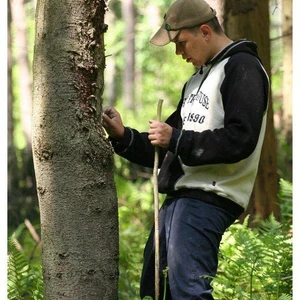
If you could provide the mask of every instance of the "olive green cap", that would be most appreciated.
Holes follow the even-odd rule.
[[[164,17],[164,22],[160,28],[150,40],[151,43],[158,46],[163,46],[167,44],[173,40],[181,29],[186,28],[191,28],[201,24],[203,24],[213,19],[216,15],[216,11],[209,6],[208,3],[203,0],[176,0],[170,7]]]

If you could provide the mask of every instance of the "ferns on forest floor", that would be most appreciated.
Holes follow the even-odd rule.
[[[242,224],[237,222],[231,226],[224,235],[220,249],[218,274],[212,281],[215,299],[229,300],[288,300],[292,299],[292,190],[292,184],[281,179],[280,184],[280,191],[282,222],[277,222],[272,214],[268,219],[263,221],[255,228],[248,228],[248,217]],[[32,267],[26,255],[15,246],[13,234],[8,241],[8,300],[38,300],[43,299],[43,286],[41,266],[36,264]],[[137,299],[139,282],[137,265],[140,266],[142,258],[142,252],[140,248],[129,255],[123,255],[131,249],[123,247],[130,236],[135,242],[130,245],[140,245],[140,236],[137,231],[132,230],[123,235],[120,247],[124,254],[119,256],[121,261],[126,259],[127,263],[120,266],[120,280],[123,284],[119,286],[124,290],[119,292],[119,300]],[[124,278],[131,284],[127,285]],[[130,214],[127,219],[130,220]]]
[[[267,220],[263,221],[259,227],[249,230],[248,225],[248,217],[243,224],[237,223],[232,226],[224,236],[220,249],[220,259],[218,273],[213,282],[215,298],[224,300],[229,299],[282,299],[291,299],[292,291],[292,238],[290,233],[283,229],[282,224],[275,220],[272,214]]]
[[[7,300],[39,300],[43,299],[43,289],[42,272],[40,266],[34,267],[30,266],[27,259],[20,250],[18,250],[14,241],[14,235],[8,239],[8,269],[7,286]]]

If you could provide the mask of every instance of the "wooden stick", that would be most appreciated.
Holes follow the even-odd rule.
[[[154,198],[154,218],[155,240],[155,300],[159,300],[159,203],[158,182],[158,178],[157,180],[158,173],[159,151],[159,147],[155,146],[154,166],[153,171],[153,176]],[[157,107],[157,117],[158,121],[161,121],[161,112],[163,100],[159,99]]]
[[[24,222],[27,228],[35,242],[39,245],[40,243],[40,238],[35,229],[31,223],[28,219],[25,219]]]

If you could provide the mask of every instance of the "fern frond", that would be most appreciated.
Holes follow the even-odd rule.
[[[24,300],[28,299],[33,300],[43,300],[43,285],[41,268],[34,268],[30,267],[26,258],[20,250],[18,250],[14,241],[14,235],[8,238],[8,265],[7,272],[8,270],[7,279],[7,300]]]
[[[278,196],[280,200],[280,211],[284,222],[291,222],[292,216],[292,212],[293,188],[292,183],[283,179],[280,179],[279,184],[279,191]]]
[[[277,299],[280,300],[292,300],[292,296],[287,294],[283,294]]]
[[[290,201],[292,198],[293,187],[292,183],[281,178],[279,182],[280,190],[279,188],[279,193],[278,195],[280,199]]]
[[[25,258],[22,254],[17,248],[14,241],[14,235],[8,239],[8,269],[7,267],[8,273],[7,280],[8,288],[8,299],[23,299],[22,295],[24,291],[23,284],[24,286],[24,275],[28,270],[28,266],[27,262]]]
[[[257,228],[247,228],[247,218],[243,224],[237,223],[233,224],[226,233],[220,246],[219,263],[219,267],[217,275],[212,283],[215,289],[214,295],[219,299],[279,299],[280,295],[287,295],[291,294],[292,284],[292,243],[290,235],[286,233],[290,229],[285,227],[271,215],[267,220],[261,222],[261,225]]]

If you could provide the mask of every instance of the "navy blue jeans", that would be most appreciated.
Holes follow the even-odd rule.
[[[167,300],[184,300],[213,299],[212,293],[211,280],[207,276],[215,276],[217,271],[219,246],[224,232],[236,219],[223,209],[216,206],[197,199],[185,198],[174,198],[176,199],[166,200],[162,206],[159,213],[160,241],[160,299],[163,299],[163,292],[164,288],[162,271],[167,267],[169,268],[167,280]],[[154,230],[152,229],[144,251],[144,264],[141,278],[140,293],[141,299],[147,296],[155,297],[155,273]]]

